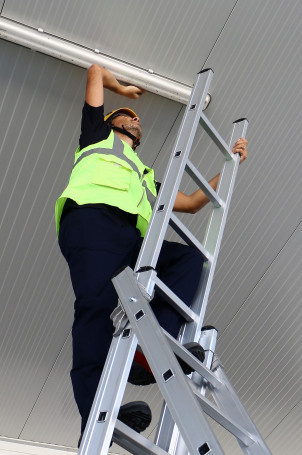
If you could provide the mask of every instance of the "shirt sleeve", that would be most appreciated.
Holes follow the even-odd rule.
[[[85,102],[83,108],[82,113],[81,130],[81,134],[79,140],[80,150],[90,145],[101,141],[107,139],[112,129],[104,123],[104,105],[97,107],[91,106]]]

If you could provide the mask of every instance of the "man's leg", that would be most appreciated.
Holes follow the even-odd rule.
[[[183,302],[189,306],[192,304],[200,278],[204,261],[203,257],[199,251],[193,247],[173,242],[164,241],[159,258],[157,266],[158,276]],[[161,326],[176,338],[179,332],[181,325],[185,322],[178,312],[171,307],[161,296],[156,295],[151,304],[152,308]]]
[[[75,305],[75,317],[72,331],[73,339],[73,367],[71,373],[74,394],[82,419],[82,431],[84,430],[102,371],[112,339],[113,327],[109,316],[117,304],[117,296],[114,288],[111,279],[116,270],[130,263],[131,254],[139,233],[135,228],[120,221],[118,217],[104,209],[84,208],[71,210],[65,217],[62,222],[59,241],[62,252],[68,262],[72,283],[76,298]]]
[[[184,245],[174,242],[164,241],[157,264],[158,277],[185,303],[190,306],[195,295],[200,278],[204,261],[203,257],[197,249],[190,246]],[[177,338],[180,328],[185,321],[179,313],[175,310],[156,292],[154,298],[150,304],[156,317],[160,325],[174,337]],[[137,353],[128,380],[135,385],[146,385],[154,383],[155,380],[145,358],[139,353]],[[204,359],[204,350],[196,343],[187,346],[190,352],[202,362]],[[185,374],[191,373],[192,369],[181,360],[179,360],[182,368]],[[139,241],[136,247],[139,250]]]

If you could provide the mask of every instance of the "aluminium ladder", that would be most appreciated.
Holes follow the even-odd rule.
[[[192,91],[166,172],[134,271],[127,267],[112,280],[119,297],[119,304],[113,320],[116,330],[107,358],[79,450],[79,455],[107,455],[111,439],[127,450],[138,455],[163,455],[167,454],[186,455],[224,454],[204,415],[205,412],[235,436],[244,454],[249,455],[269,455],[270,452],[230,384],[216,355],[214,355],[217,333],[216,329],[202,326],[225,223],[239,163],[238,156],[233,155],[230,148],[205,116],[202,110],[213,74],[212,69],[200,71]],[[143,351],[165,401],[154,444],[121,422],[117,418],[133,359],[138,343]],[[168,225],[169,223],[186,243],[199,249],[205,260],[197,294],[190,309],[156,276],[156,264]],[[184,170],[188,173],[209,198],[213,205],[203,244],[198,241],[172,212],[173,206]],[[226,157],[220,177],[216,193],[189,160],[189,154],[199,123]],[[155,288],[184,317],[186,323],[177,341],[160,327],[149,305]],[[189,341],[197,341],[204,347],[206,354],[205,363],[200,362],[181,345]],[[230,143],[245,136],[248,124],[246,118],[234,122]],[[174,353],[195,369],[191,380],[184,375]],[[211,392],[216,404],[205,397],[206,390]]]

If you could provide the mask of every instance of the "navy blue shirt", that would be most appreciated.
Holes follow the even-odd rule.
[[[111,129],[108,125],[104,123],[104,105],[97,107],[93,107],[85,102],[82,110],[81,133],[79,140],[80,150],[90,145],[101,141],[107,139],[111,131]]]

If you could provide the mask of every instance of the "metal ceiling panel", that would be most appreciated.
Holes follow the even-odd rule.
[[[280,454],[288,452],[293,454],[297,453],[301,450],[302,444],[301,422],[302,420],[302,401],[300,401],[291,411],[284,419],[282,425],[278,425],[270,435],[268,436],[267,441],[271,449],[273,454]]]
[[[70,0],[51,2],[47,0],[23,0],[20,4],[19,0],[6,0],[2,16],[18,21],[36,28],[42,28],[47,32],[93,49],[97,48],[103,53],[146,69],[151,69],[156,73],[192,85],[195,75],[202,67],[224,25],[236,4],[236,0],[206,0],[199,2],[192,0],[166,0],[162,2],[155,0],[114,0],[110,2]]]
[[[20,435],[20,438],[29,441],[42,441],[46,443],[65,446],[76,447],[80,433],[80,418],[74,401],[69,373],[71,366],[71,336],[69,335],[50,373],[28,418]],[[143,434],[148,438],[158,421],[161,410],[162,403],[162,399],[156,384],[146,387],[136,387],[129,384],[127,387],[123,403],[142,400],[148,403],[152,410],[152,421],[151,425]],[[113,445],[110,451],[114,453],[123,453],[118,445]]]
[[[302,262],[302,222],[298,227],[248,298],[228,327],[218,339],[218,352],[222,362],[225,366],[228,376],[251,416],[269,445],[273,454],[278,455],[284,453],[284,448],[290,446],[295,441],[296,450],[299,446],[298,442],[302,437],[294,431],[296,423],[295,419],[301,412],[302,376],[302,336],[301,331],[302,311],[301,306],[302,284],[301,280]],[[229,442],[224,441],[227,445],[231,444],[227,453],[237,454],[242,453],[233,448],[230,438],[226,438]],[[292,453],[299,453],[293,449]]]

